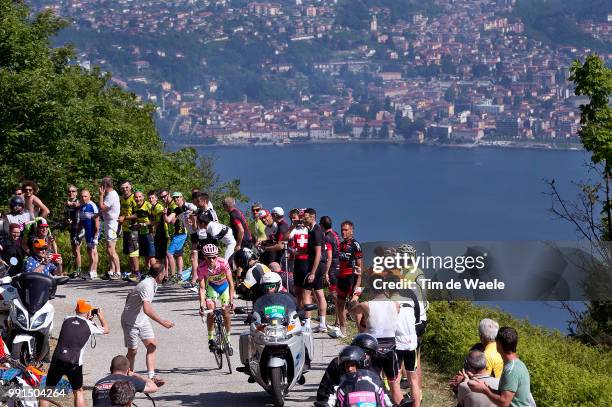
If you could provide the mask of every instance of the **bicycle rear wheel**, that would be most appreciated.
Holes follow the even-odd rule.
[[[217,344],[216,348],[213,353],[218,367],[218,369],[222,369],[223,365],[223,358],[224,340],[221,329],[222,327],[219,326],[218,322],[216,322],[216,344]]]

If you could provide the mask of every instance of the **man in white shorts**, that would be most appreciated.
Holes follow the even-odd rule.
[[[156,313],[151,304],[153,300],[158,287],[164,278],[163,267],[158,264],[150,268],[148,276],[142,281],[132,290],[128,294],[121,318],[121,323],[124,335],[124,341],[125,345],[128,349],[126,356],[130,362],[130,369],[133,370],[139,342],[142,341],[147,350],[146,361],[148,377],[153,379],[155,375],[155,361],[156,341],[151,323],[151,319],[168,329],[173,327],[174,323],[168,320],[164,320]]]
[[[119,279],[121,275],[120,270],[120,262],[119,257],[116,251],[116,245],[118,233],[118,220],[120,212],[120,199],[118,194],[113,188],[112,177],[103,177],[99,190],[99,208],[104,222],[105,232],[109,262],[109,269],[105,277],[112,279]]]

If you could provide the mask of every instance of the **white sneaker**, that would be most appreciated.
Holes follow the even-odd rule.
[[[90,272],[89,274],[91,279],[93,280],[98,278],[97,273],[98,272]]]
[[[328,335],[333,338],[345,338],[346,336],[347,335],[343,334],[340,328],[336,326],[330,326],[328,330]]]

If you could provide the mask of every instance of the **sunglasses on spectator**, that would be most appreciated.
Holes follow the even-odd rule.
[[[25,188],[24,191],[28,192],[32,192],[34,190],[31,188]]]
[[[168,194],[164,194],[166,195],[160,195],[160,198],[163,199],[167,198],[168,196]]]
[[[75,193],[78,191],[76,190],[70,190],[67,192],[71,193]]]
[[[260,208],[252,208],[252,211],[254,212],[258,212],[262,209]]]

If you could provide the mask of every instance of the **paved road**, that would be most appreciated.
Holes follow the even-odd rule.
[[[166,385],[153,395],[157,406],[262,406],[271,405],[271,398],[256,384],[248,384],[246,375],[238,372],[228,375],[226,366],[217,371],[215,362],[207,347],[206,329],[197,313],[198,301],[195,293],[178,287],[159,287],[153,306],[159,315],[176,323],[175,327],[168,330],[155,323],[154,328],[158,340],[157,363],[158,374],[166,380]],[[108,371],[112,356],[125,353],[120,322],[120,316],[127,292],[135,285],[121,282],[71,280],[69,284],[58,288],[58,296],[53,302],[57,311],[53,336],[57,337],[64,316],[72,314],[78,298],[82,298],[103,309],[111,327],[111,334],[98,338],[94,349],[87,347],[84,359],[84,382],[89,398],[92,385]],[[289,394],[286,406],[303,406],[312,405],[318,384],[326,366],[342,347],[337,341],[322,334],[315,334],[315,349],[311,371],[306,374],[306,385],[296,386]],[[248,327],[236,316],[233,320],[232,343],[235,350],[232,360],[233,367],[239,366],[238,335]],[[141,344],[136,364],[136,371],[143,374],[146,370],[144,357],[145,351]],[[141,401],[138,406],[148,406],[151,402]]]

